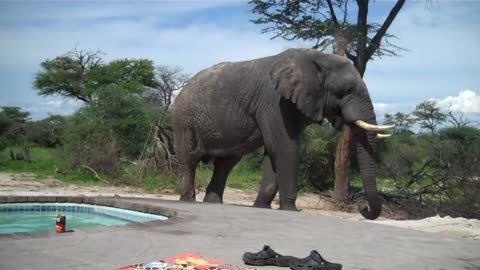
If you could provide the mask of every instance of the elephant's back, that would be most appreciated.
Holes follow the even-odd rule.
[[[187,85],[179,93],[176,98],[174,106],[180,109],[197,104],[202,104],[206,106],[216,105],[216,107],[224,105],[232,105],[227,103],[233,101],[240,92],[247,89],[245,83],[252,80],[255,75],[255,60],[250,61],[238,62],[228,62],[220,63],[201,71],[191,78]]]
[[[221,63],[200,72],[194,76],[179,94],[174,103],[173,110],[174,130],[189,130],[198,135],[197,140],[206,151],[220,151],[220,149],[230,149],[245,144],[258,144],[257,139],[261,135],[254,133],[257,128],[253,113],[249,112],[249,108],[255,93],[250,84],[255,81],[258,74],[255,70],[256,63],[253,61]],[[247,146],[242,146],[240,151],[246,151]]]

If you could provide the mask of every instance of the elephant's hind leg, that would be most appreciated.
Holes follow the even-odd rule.
[[[196,194],[195,193],[195,172],[199,161],[197,155],[192,154],[196,147],[196,143],[193,132],[184,130],[181,132],[177,132],[175,139],[175,148],[177,155],[181,177],[180,183],[181,187],[181,192],[180,200],[185,201],[195,201]]]
[[[217,203],[223,203],[223,195],[228,175],[230,172],[239,161],[242,158],[238,156],[230,156],[226,157],[219,157],[215,158],[214,165],[214,172],[211,180],[207,188],[205,197],[204,198],[204,202]]]
[[[278,190],[278,178],[276,173],[273,167],[271,160],[265,152],[263,163],[263,177],[260,190],[253,206],[260,208],[271,208],[271,203],[275,197]]]
[[[194,184],[196,167],[198,163],[199,162],[194,160],[190,160],[185,162],[179,162],[181,163],[180,168],[182,176],[181,179],[181,193],[180,200],[183,201],[195,201],[196,194],[195,193],[195,188]]]

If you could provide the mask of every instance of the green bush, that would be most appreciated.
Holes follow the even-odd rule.
[[[65,117],[58,115],[52,115],[44,119],[27,123],[27,131],[30,141],[37,145],[52,148],[61,145],[65,125],[67,121]]]
[[[262,169],[262,165],[264,157],[264,148],[262,147],[249,154],[242,157],[242,159],[237,166],[238,167],[242,168],[242,170],[247,171],[261,171]]]
[[[68,163],[67,169],[71,171],[82,168],[82,166],[89,166],[99,173],[113,176],[118,174],[120,170],[120,148],[114,133],[108,126],[102,125],[100,121],[96,122],[95,111],[85,107],[75,114],[66,125],[65,130],[63,153],[65,159]]]
[[[461,215],[465,217],[478,217],[480,213],[480,202],[478,178],[480,171],[480,131],[472,127],[462,127],[458,128],[446,128],[441,130],[436,134],[428,134],[396,136],[385,142],[382,152],[383,156],[379,172],[379,177],[391,179],[394,184],[390,187],[390,191],[405,197],[417,199],[421,202],[433,205],[440,211],[456,216]]]
[[[121,158],[134,159],[138,158],[142,150],[151,126],[154,122],[155,110],[145,105],[141,96],[113,87],[99,91],[96,100],[87,104],[74,115],[67,124],[65,128],[64,145],[64,152],[70,164],[69,168],[74,169],[86,165],[92,168],[97,172],[111,176],[117,176],[121,169]]]
[[[8,142],[7,141],[3,136],[0,136],[0,151],[2,151],[8,146]]]
[[[121,149],[123,155],[129,158],[137,158],[141,152],[151,126],[155,122],[151,115],[148,113],[141,97],[118,88],[107,88],[100,92],[98,96],[98,100],[86,107],[87,113],[89,120],[95,120],[95,125],[102,126],[113,133]]]
[[[299,189],[305,191],[318,190],[322,190],[333,187],[334,179],[334,169],[335,155],[336,135],[337,133],[335,129],[327,126],[311,125],[305,129],[302,135],[300,155],[299,174]]]

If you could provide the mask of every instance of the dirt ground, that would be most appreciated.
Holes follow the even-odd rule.
[[[110,187],[102,186],[89,186],[70,184],[65,183],[53,178],[37,179],[31,174],[10,173],[0,172],[0,195],[53,195],[113,196],[157,198],[169,200],[177,200],[179,196],[171,192],[166,191],[155,193],[145,191],[141,188],[129,186],[114,186]],[[474,219],[457,218],[434,216],[418,220],[395,220],[382,217],[374,221],[367,221],[376,223],[441,234],[456,237],[480,240],[480,220]],[[305,212],[333,216],[339,218],[351,220],[364,220],[360,214],[335,211],[335,206],[329,200],[320,198],[317,194],[309,193],[299,194],[297,201],[297,207]],[[227,188],[224,195],[224,204],[252,205],[256,195],[256,191],[246,191]],[[198,190],[197,201],[201,201],[204,195],[204,191]],[[402,213],[390,213],[386,216],[392,216],[397,217],[402,215]],[[273,202],[273,208],[278,208],[278,197]]]

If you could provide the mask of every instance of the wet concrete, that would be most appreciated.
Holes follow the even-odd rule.
[[[171,217],[168,221],[132,226],[80,229],[68,234],[42,233],[0,237],[0,269],[112,269],[125,265],[159,259],[185,252],[197,253],[202,256],[232,264],[243,265],[242,254],[246,251],[258,252],[266,243],[281,254],[304,257],[314,249],[318,250],[326,259],[343,264],[344,269],[480,269],[480,241],[447,237],[441,235],[398,228],[361,221],[354,221],[308,213],[261,209],[242,206],[180,202],[149,199],[117,198],[83,198],[83,202],[126,207],[140,207],[149,212],[162,211]],[[280,269],[275,267],[261,267],[258,269]]]

